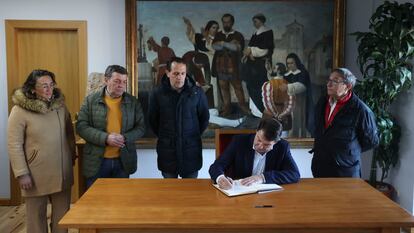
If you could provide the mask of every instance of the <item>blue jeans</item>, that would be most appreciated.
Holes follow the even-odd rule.
[[[162,172],[162,176],[165,178],[178,178],[179,174],[181,178],[197,178],[198,174],[198,171],[195,172],[187,174],[170,173],[166,172]]]
[[[102,161],[100,168],[97,174],[94,176],[86,179],[86,188],[88,188],[99,178],[129,178],[129,174],[126,173],[123,169],[120,159],[118,158],[111,159],[107,158],[103,158]]]

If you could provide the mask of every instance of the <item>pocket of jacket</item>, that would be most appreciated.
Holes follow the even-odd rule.
[[[33,162],[36,158],[38,155],[39,150],[33,150],[28,159],[27,158],[27,162],[29,165],[33,163]]]
[[[337,155],[335,159],[336,164],[340,167],[346,168],[350,168],[354,167],[359,164],[359,160],[356,158],[350,153],[349,155]]]

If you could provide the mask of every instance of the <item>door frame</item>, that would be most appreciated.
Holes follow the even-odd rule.
[[[8,107],[9,114],[12,106],[10,93],[12,88],[18,86],[17,81],[17,72],[10,72],[17,69],[17,55],[18,49],[16,44],[17,34],[18,30],[25,30],[29,29],[36,30],[62,30],[75,31],[77,32],[78,44],[79,90],[80,100],[81,102],[86,93],[87,75],[87,21],[59,20],[5,20],[6,38],[6,45],[8,92],[9,93],[8,100]],[[10,199],[0,199],[0,205],[19,205],[21,202],[21,196],[18,182],[14,177],[12,169],[10,167]]]

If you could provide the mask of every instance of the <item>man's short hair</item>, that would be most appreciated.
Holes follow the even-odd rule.
[[[223,15],[221,19],[223,22],[223,18],[231,17],[230,18],[230,19],[233,25],[235,21],[235,20],[234,16],[228,13],[227,13]]]
[[[257,128],[257,131],[262,130],[266,139],[270,141],[278,141],[281,135],[282,129],[282,125],[279,121],[274,118],[264,118],[262,119],[261,119]]]
[[[180,57],[175,57],[171,58],[168,62],[167,60],[167,65],[166,67],[168,71],[171,71],[171,67],[172,63],[175,63],[173,62],[186,65],[186,67],[188,67],[186,62]]]
[[[123,75],[127,75],[128,74],[126,69],[123,67],[119,65],[110,65],[106,68],[104,76],[108,79],[111,78],[113,73],[115,72]]]
[[[351,84],[352,87],[354,87],[357,79],[356,77],[349,69],[345,68],[337,68],[333,70],[332,73],[335,72],[341,75],[343,79],[344,83],[349,84]]]

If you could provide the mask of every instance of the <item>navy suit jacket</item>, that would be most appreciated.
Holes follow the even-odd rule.
[[[255,152],[252,148],[255,134],[251,134],[247,135],[238,135],[234,136],[231,142],[220,157],[210,166],[209,172],[212,180],[215,182],[218,176],[223,175],[229,168],[232,171],[231,178],[236,179],[240,179],[248,177],[252,175],[253,164]],[[285,140],[281,139],[274,145],[272,150],[267,153],[266,158],[265,169],[263,174],[267,183],[285,184],[298,182],[300,178],[300,174],[296,164],[291,156],[289,143]]]

